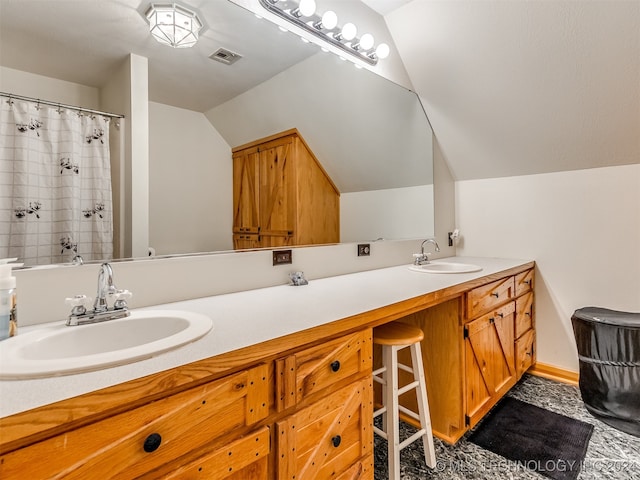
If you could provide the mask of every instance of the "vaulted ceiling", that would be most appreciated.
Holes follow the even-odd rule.
[[[640,163],[640,1],[580,1],[562,0],[538,2],[484,0],[452,1],[414,0],[385,15],[385,19],[415,89],[423,101],[439,144],[455,179],[488,178]]]
[[[362,0],[373,16],[383,15],[389,32],[402,61],[390,57],[388,65],[397,65],[395,80],[415,90],[422,100],[445,158],[455,179],[490,178],[640,163],[640,0],[595,1],[409,0]],[[30,0],[0,0],[0,49],[2,65],[95,86],[116,62],[131,51],[149,58],[151,100],[204,111],[316,52],[301,42],[286,42],[297,46],[294,55],[283,55],[285,40],[276,36],[267,40],[256,28],[237,28],[238,8],[223,1],[190,0],[204,17],[212,19],[193,54],[201,54],[195,59],[158,45],[149,37],[143,14],[147,1],[85,2]],[[220,46],[251,50],[250,41],[262,47],[265,71],[260,78],[249,70],[256,59],[249,55],[235,67],[244,71],[242,83],[233,79],[227,67],[203,59]],[[95,6],[106,8],[103,24],[117,27],[119,34],[90,27],[92,18],[81,17]],[[362,4],[337,0],[317,0],[331,7],[348,9],[345,18],[363,18]],[[179,88],[181,105],[170,100],[170,91]],[[193,73],[187,76],[165,75],[168,71]],[[92,40],[88,46],[82,40],[89,29]],[[65,22],[76,22],[74,29]]]

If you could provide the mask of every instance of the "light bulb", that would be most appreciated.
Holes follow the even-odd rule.
[[[314,14],[316,9],[316,5],[315,0],[301,0],[298,9],[299,7],[300,14],[305,17],[309,17],[313,15]]]
[[[368,50],[372,48],[374,44],[374,38],[371,34],[367,33],[361,36],[359,44],[361,50]]]
[[[388,57],[390,53],[390,49],[388,45],[384,43],[381,43],[376,49],[376,54],[378,58],[383,59]]]
[[[356,37],[357,31],[357,27],[352,23],[346,23],[342,28],[341,34],[343,39],[349,41]]]
[[[322,27],[328,30],[330,30],[334,29],[337,25],[338,21],[336,13],[330,10],[329,10],[322,15]]]

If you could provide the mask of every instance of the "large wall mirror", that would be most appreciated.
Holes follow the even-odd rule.
[[[0,91],[65,102],[65,88],[92,92],[95,103],[87,107],[105,110],[104,98],[113,95],[112,77],[132,55],[149,69],[147,81],[132,82],[131,96],[148,99],[148,111],[142,123],[148,138],[148,167],[145,175],[113,179],[129,186],[143,180],[148,186],[148,248],[156,256],[232,250],[232,148],[288,129],[297,128],[340,192],[340,242],[354,242],[426,237],[434,235],[432,131],[416,93],[310,45],[230,1],[190,0],[184,4],[196,10],[205,25],[198,43],[191,49],[172,49],[151,39],[144,13],[150,2],[127,0],[94,2],[25,0],[0,0]],[[210,59],[220,47],[243,56],[230,66]],[[122,218],[131,218],[130,212],[122,212]],[[124,121],[140,121],[134,115]]]

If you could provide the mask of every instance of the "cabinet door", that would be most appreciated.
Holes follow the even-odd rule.
[[[0,457],[0,478],[32,479],[57,478],[73,479],[136,478],[197,449],[204,448],[218,437],[238,431],[268,416],[271,395],[268,366],[262,365],[150,403],[135,409],[59,435]]]
[[[259,151],[255,148],[237,152],[233,157],[233,207],[234,211],[233,222],[233,232],[245,234],[251,233],[258,234],[260,225],[259,220],[260,203],[259,192]]]
[[[260,185],[259,189],[260,203],[260,211],[259,224],[261,228],[261,233],[286,235],[294,232],[295,212],[295,165],[292,157],[294,153],[292,137],[285,138],[260,146]]]
[[[373,410],[371,377],[369,376],[329,395],[323,399],[277,423],[276,440],[277,444],[278,476],[279,480],[321,480],[334,479],[339,474],[348,470],[361,459],[371,454],[373,450],[372,414]],[[358,476],[347,476],[346,478],[358,478]],[[356,467],[355,475],[360,467]]]
[[[506,391],[516,383],[514,352],[514,318],[515,306],[513,301],[506,305],[465,325],[466,401],[467,422],[471,428],[478,422]]]

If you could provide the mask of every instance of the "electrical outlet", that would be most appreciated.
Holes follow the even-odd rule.
[[[292,250],[278,250],[273,252],[273,266],[287,264],[292,264]]]
[[[370,244],[366,243],[368,244],[358,244],[358,256],[369,256],[370,254]]]

